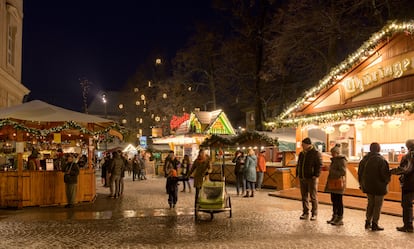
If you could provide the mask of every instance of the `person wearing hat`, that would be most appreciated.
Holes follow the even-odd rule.
[[[296,177],[299,177],[300,188],[302,201],[303,212],[299,219],[307,220],[309,216],[310,207],[309,206],[309,195],[310,197],[312,206],[311,211],[312,216],[310,217],[313,221],[317,219],[318,209],[317,188],[322,164],[322,160],[321,153],[315,149],[315,148],[312,144],[311,139],[308,137],[302,140],[302,150],[299,155],[297,164],[296,169]]]
[[[257,173],[257,179],[256,188],[259,190],[261,190],[263,181],[264,174],[266,171],[266,167],[265,150],[261,150],[261,151],[258,156],[258,160],[256,169]]]
[[[378,223],[380,216],[384,197],[388,191],[387,187],[391,176],[388,163],[384,157],[380,153],[380,143],[373,142],[370,146],[370,152],[366,155],[363,158],[360,162],[358,168],[358,178],[361,190],[367,194],[368,204],[367,202],[366,214],[365,229],[370,229],[373,231],[380,231],[385,229],[379,226]]]
[[[403,226],[397,227],[397,231],[413,233],[413,207],[412,203],[414,199],[414,139],[410,139],[406,141],[406,145],[408,152],[402,159],[398,168],[391,169],[391,174],[400,175],[401,191],[402,195],[401,200],[401,204],[403,211]]]
[[[333,212],[332,218],[326,222],[329,224],[338,226],[343,225],[343,215],[344,211],[343,200],[343,194],[345,190],[346,184],[346,170],[347,160],[345,156],[340,154],[340,144],[336,144],[330,151],[332,156],[327,179],[327,183],[325,188],[325,192],[330,193],[331,197],[332,206]]]

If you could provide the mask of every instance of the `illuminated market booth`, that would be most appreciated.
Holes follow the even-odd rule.
[[[405,140],[414,138],[414,64],[414,21],[404,22],[393,21],[376,33],[357,50],[341,63],[332,69],[317,85],[305,92],[304,96],[298,99],[286,109],[272,122],[266,123],[270,127],[296,127],[296,153],[301,150],[301,140],[306,136],[317,137],[319,142],[316,146],[323,152],[324,165],[329,165],[330,159],[329,149],[337,144],[341,144],[342,153],[348,157],[347,183],[346,194],[366,196],[359,190],[357,174],[359,161],[369,150],[370,143],[377,142],[381,144],[381,153],[389,162],[391,167],[397,167],[401,157],[405,152]],[[384,198],[392,200],[400,200],[400,188],[398,177],[392,175],[392,180],[389,186],[389,194]],[[319,183],[319,190],[323,191],[328,171],[323,171]]]
[[[64,109],[38,100],[34,100],[20,105],[0,109],[0,207],[9,207],[20,208],[30,206],[38,206],[61,205],[66,204],[66,199],[63,174],[52,158],[59,153],[71,153],[82,154],[86,159],[79,175],[76,202],[92,202],[96,196],[96,188],[95,171],[93,167],[94,152],[96,139],[107,133],[122,138],[121,134],[115,130],[116,124],[110,120]],[[35,168],[29,167],[28,161],[35,157]]]

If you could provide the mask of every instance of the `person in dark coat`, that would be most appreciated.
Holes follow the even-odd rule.
[[[65,178],[64,177],[65,185],[65,189],[67,198],[67,202],[68,204],[64,207],[69,208],[73,208],[76,200],[77,186],[79,172],[79,168],[77,164],[74,160],[74,156],[70,153],[67,157],[67,161],[62,170],[64,173],[69,175],[69,177]]]
[[[325,188],[325,192],[331,193],[331,198],[333,213],[331,220],[326,221],[328,224],[337,225],[343,225],[343,215],[344,211],[343,200],[343,194],[345,190],[346,186],[346,170],[347,160],[345,156],[340,154],[340,146],[336,145],[330,150],[332,155],[331,162],[329,169],[329,172],[327,180],[327,184]],[[330,181],[338,180],[339,178],[343,184],[340,188],[330,188]]]
[[[311,220],[316,220],[318,212],[318,202],[317,195],[318,181],[320,174],[322,163],[321,153],[314,148],[316,147],[313,146],[310,138],[306,138],[302,140],[302,150],[299,155],[297,164],[296,169],[296,177],[299,177],[301,195],[302,199],[303,212],[299,219],[305,220],[309,218],[309,196],[310,196],[312,205],[311,214],[312,212]]]
[[[366,212],[366,216],[365,229],[371,229],[373,231],[385,230],[377,224],[379,220],[384,197],[388,193],[387,187],[390,180],[390,172],[388,163],[380,153],[380,145],[375,142],[370,144],[370,151],[360,162],[358,168],[358,178],[361,190],[367,194],[368,202]]]
[[[235,156],[232,161],[235,165],[234,173],[236,177],[236,183],[235,181],[237,194],[238,196],[240,193],[240,187],[242,190],[242,197],[245,193],[245,189],[246,189],[243,172],[243,169],[245,161],[244,153],[242,151],[238,150],[237,150],[235,154]]]
[[[412,203],[414,199],[414,139],[410,139],[406,141],[406,146],[408,150],[408,153],[402,157],[399,167],[395,168],[391,170],[391,174],[400,175],[401,194],[401,204],[403,211],[403,226],[397,227],[397,231],[403,232],[407,232],[411,233],[414,231],[413,226],[413,207]]]

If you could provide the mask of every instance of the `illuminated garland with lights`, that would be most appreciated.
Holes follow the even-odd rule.
[[[278,140],[279,139],[274,139],[264,134],[260,134],[257,132],[244,132],[235,137],[231,138],[225,138],[221,136],[217,135],[213,135],[209,138],[205,139],[203,143],[200,145],[201,147],[220,146],[233,146],[242,144],[246,144],[253,141],[255,142],[260,141],[264,142],[267,146],[274,145],[279,145]]]
[[[388,104],[376,105],[365,107],[352,109],[340,110],[332,112],[326,113],[320,113],[316,115],[308,115],[290,119],[280,120],[279,122],[267,123],[268,126],[286,127],[299,126],[297,125],[318,124],[329,123],[351,119],[375,119],[379,118],[392,116],[398,114],[403,114],[407,112],[412,113],[414,112],[414,101],[409,102],[395,103]]]
[[[2,119],[4,120],[0,120],[0,128],[1,128],[5,126],[10,126],[17,130],[19,130],[23,131],[27,133],[33,134],[37,136],[47,136],[54,133],[58,133],[66,129],[74,129],[78,130],[82,133],[88,135],[94,136],[108,133],[109,131],[110,130],[114,128],[119,129],[118,125],[114,124],[102,130],[97,131],[93,131],[88,129],[73,121],[68,121],[59,126],[54,127],[49,129],[38,129],[29,127],[22,124],[18,122],[7,119]]]
[[[282,120],[294,111],[300,107],[310,98],[315,98],[322,90],[330,87],[336,83],[338,75],[342,75],[348,71],[363,60],[366,56],[370,55],[370,51],[374,49],[381,43],[385,41],[395,34],[400,32],[404,32],[408,35],[414,35],[414,21],[400,22],[395,20],[391,22],[378,32],[373,34],[368,41],[367,41],[355,52],[349,55],[348,58],[338,65],[331,70],[330,73],[320,80],[318,85],[306,91],[303,97],[298,99],[288,107],[278,116],[277,120]],[[334,116],[340,115],[344,112],[339,112],[341,114],[333,113]],[[325,114],[320,118],[322,118],[330,114]]]

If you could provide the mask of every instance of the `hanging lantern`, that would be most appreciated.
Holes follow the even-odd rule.
[[[394,119],[396,120],[390,120],[392,121],[388,122],[388,127],[393,128],[397,128],[401,127],[402,123],[402,121],[398,119]]]
[[[377,129],[378,128],[382,128],[384,125],[384,121],[382,120],[376,120],[372,123],[372,127]]]
[[[325,127],[325,133],[328,134],[333,134],[335,130],[336,129],[332,126],[329,126]]]
[[[365,121],[359,120],[355,122],[355,127],[357,130],[361,130],[365,129],[367,125]]]
[[[345,133],[349,131],[350,130],[350,126],[347,124],[343,124],[339,126],[339,130],[341,133]]]

